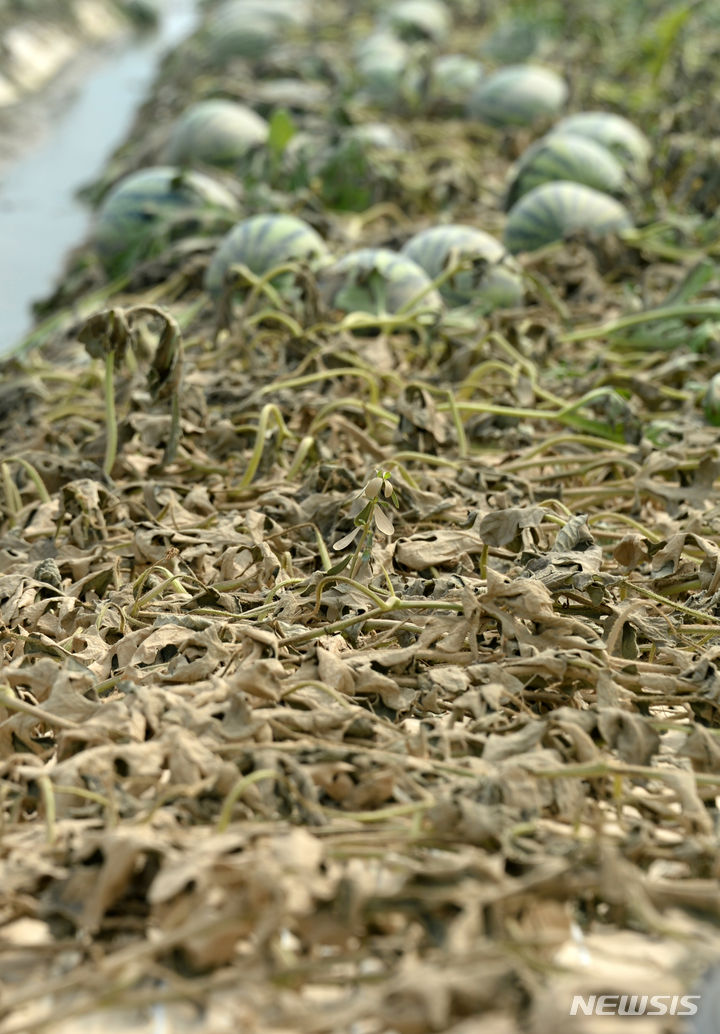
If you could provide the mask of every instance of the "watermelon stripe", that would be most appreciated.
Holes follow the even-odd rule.
[[[552,204],[552,200],[548,198],[534,199],[534,204],[517,208],[519,219],[531,226],[542,227],[554,225],[557,221],[557,213]]]
[[[265,264],[267,252],[263,250],[272,234],[275,229],[272,218],[266,215],[262,215],[250,220],[251,225],[248,246],[248,252],[253,262],[253,267],[256,265]]]
[[[312,227],[294,216],[282,214],[265,214],[248,218],[239,223],[228,233],[219,246],[209,264],[205,279],[205,287],[212,294],[219,293],[228,267],[234,264],[243,264],[259,277],[287,261],[316,259],[323,258],[327,253],[325,243]],[[276,288],[282,292],[286,285],[292,285],[292,277],[278,277],[273,282]]]
[[[505,241],[511,251],[530,250],[559,239],[569,232],[583,228],[596,236],[631,225],[630,217],[622,204],[609,196],[584,185],[562,180],[540,185],[524,196],[509,214],[505,234]]]
[[[536,213],[524,213],[520,223],[516,222],[509,225],[508,232],[517,235],[522,239],[524,235],[535,238],[542,237],[553,234],[556,228],[555,223],[539,217]]]
[[[126,271],[135,260],[149,256],[161,241],[166,237],[169,226],[179,218],[187,218],[204,211],[224,211],[231,215],[238,209],[234,197],[219,183],[203,173],[195,172],[185,173],[178,185],[179,169],[171,166],[159,166],[133,173],[122,180],[109,192],[98,212],[94,234],[97,250],[108,272],[113,275]]]
[[[252,228],[248,221],[244,221],[236,226],[227,240],[224,248],[225,254],[229,262],[235,262],[239,261],[245,264],[244,259],[248,252],[252,233]]]
[[[450,224],[428,228],[405,243],[401,253],[416,261],[432,279],[448,268],[451,259],[466,257],[484,259],[489,266],[480,277],[470,269],[456,274],[449,280],[442,283],[439,289],[441,295],[451,307],[472,305],[486,311],[503,306],[513,306],[521,303],[523,296],[522,282],[519,269],[512,270],[513,262],[504,246],[492,236],[477,228],[460,224]],[[508,259],[510,264],[494,279],[492,271],[497,269],[499,264]]]
[[[564,80],[548,69],[529,65],[519,65],[504,68],[482,80],[471,96],[468,107],[471,116],[484,118],[492,124],[530,124],[540,115],[557,113],[564,103],[567,95],[567,87]]]
[[[265,253],[266,268],[271,268],[281,264],[289,259],[302,257],[294,246],[295,242],[303,239],[307,237],[307,228],[301,226],[298,230],[285,234],[274,242],[270,240],[268,249]]]

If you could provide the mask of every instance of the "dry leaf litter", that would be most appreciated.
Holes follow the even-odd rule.
[[[190,236],[136,267],[125,285],[102,298],[103,276],[81,248],[49,307],[43,346],[5,362],[0,401],[2,512],[0,531],[0,788],[2,793],[0,1034],[141,1031],[271,1034],[496,1034],[617,1030],[618,1017],[568,1015],[573,994],[686,994],[720,955],[718,804],[720,785],[720,451],[695,389],[720,368],[717,329],[689,318],[656,333],[655,344],[590,329],[666,299],[716,246],[679,223],[631,241],[570,241],[524,258],[528,304],[455,326],[393,326],[363,335],[323,306],[309,277],[291,321],[216,306],[199,289],[214,240]],[[392,116],[413,135],[413,149],[376,177],[371,208],[358,214],[324,209],[310,187],[290,197],[260,184],[244,206],[292,208],[338,249],[402,242],[437,211],[500,232],[498,199],[509,163],[530,137],[460,120],[435,121],[401,112]],[[254,69],[242,60],[222,82],[228,93],[260,108],[272,77],[293,73],[308,86],[292,117],[310,123],[325,110],[327,84],[306,69],[340,75],[346,4],[320,14],[318,40],[294,39]],[[107,182],[156,159],[167,119],[209,89],[202,54],[192,38],[170,58],[128,142],[107,169]],[[655,180],[657,194],[696,213],[702,149],[689,155],[693,108],[668,85],[658,154],[676,157]],[[591,46],[555,40],[554,59],[574,81],[576,109],[594,97],[581,72]],[[116,457],[108,475],[104,367],[109,350],[115,358]],[[635,1019],[637,1032],[681,1030],[678,1018]],[[703,83],[688,69],[683,89],[696,98]]]

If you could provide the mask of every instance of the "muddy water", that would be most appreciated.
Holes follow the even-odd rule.
[[[99,173],[108,157],[127,134],[134,114],[148,90],[162,54],[191,31],[197,18],[195,0],[154,0],[162,18],[158,30],[149,36],[134,37],[85,55],[55,83],[46,95],[31,102],[27,137],[14,157],[0,166],[0,355],[16,346],[31,326],[30,302],[49,293],[61,271],[63,255],[86,235],[91,217],[87,208],[74,198],[75,191]]]

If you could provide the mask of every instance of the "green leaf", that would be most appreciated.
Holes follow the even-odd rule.
[[[717,268],[715,263],[708,258],[704,258],[691,268],[683,279],[666,297],[664,304],[670,305],[688,302],[700,292],[714,276]]]
[[[655,83],[658,79],[668,60],[674,51],[681,32],[692,11],[692,4],[688,4],[671,8],[653,22],[643,40],[643,47],[646,58],[646,65]]]
[[[268,148],[276,159],[282,155],[291,139],[295,136],[297,129],[288,111],[283,108],[279,108],[274,111],[269,123]]]

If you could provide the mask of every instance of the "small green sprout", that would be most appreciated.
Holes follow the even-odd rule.
[[[350,514],[354,521],[355,528],[332,545],[335,550],[345,549],[360,535],[351,563],[350,578],[355,577],[361,565],[369,559],[375,530],[388,537],[394,535],[394,525],[388,510],[390,505],[399,506],[399,501],[389,471],[378,470],[375,477],[371,478],[356,496],[351,507]]]

